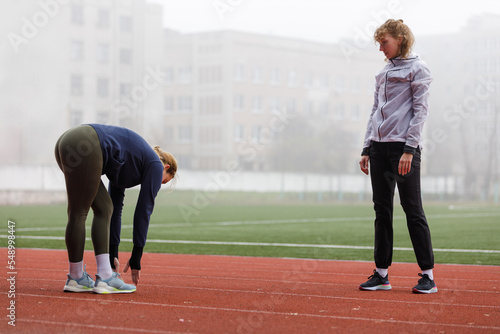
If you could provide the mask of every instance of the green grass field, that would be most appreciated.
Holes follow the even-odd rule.
[[[323,196],[320,202],[314,193],[299,199],[298,194],[285,194],[233,193],[229,192],[211,193],[185,191],[163,192],[158,197],[154,213],[152,217],[145,251],[150,252],[255,256],[355,260],[373,260],[373,208],[370,202],[350,202],[346,197],[341,203],[336,196]],[[466,204],[436,203],[424,201],[425,209],[431,229],[436,263],[500,265],[500,206],[480,204]],[[0,215],[4,226],[0,226],[1,246],[7,246],[7,227],[9,219],[15,223],[16,247],[65,249],[64,236],[66,220],[66,205],[52,205],[48,206],[18,206],[0,207]],[[402,209],[397,205],[395,210],[394,231],[394,262],[416,262]],[[131,251],[132,223],[137,191],[128,190],[123,216],[121,251]],[[87,236],[90,237],[91,214],[89,214]],[[92,244],[88,240],[85,248],[92,250]]]

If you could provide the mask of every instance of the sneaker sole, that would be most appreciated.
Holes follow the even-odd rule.
[[[136,289],[132,290],[120,290],[115,288],[111,288],[110,287],[106,288],[93,288],[92,291],[93,293],[100,294],[111,294],[128,293],[132,293],[136,291]]]
[[[365,287],[359,286],[359,289],[362,290],[370,291],[383,290],[391,290],[392,288],[393,287],[389,284],[382,284],[384,285],[380,285],[372,287]]]
[[[437,287],[433,287],[432,289],[428,290],[419,290],[415,288],[412,289],[412,292],[418,294],[426,294],[437,293],[438,291]]]
[[[93,288],[85,287],[69,286],[65,285],[63,291],[66,292],[74,292],[78,293],[83,292],[93,292]]]

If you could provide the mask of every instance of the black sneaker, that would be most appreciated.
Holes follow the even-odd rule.
[[[391,285],[388,280],[388,275],[384,277],[380,277],[382,276],[374,269],[374,274],[368,277],[369,280],[366,282],[361,284],[359,287],[360,290],[367,290],[371,291],[378,290],[389,290],[392,288]]]
[[[436,293],[438,290],[434,280],[431,280],[427,274],[418,273],[420,274],[417,274],[423,278],[419,279],[418,283],[412,290],[413,293],[423,293],[425,294]]]

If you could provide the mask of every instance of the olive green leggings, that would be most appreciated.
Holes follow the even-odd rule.
[[[95,255],[109,253],[109,229],[113,206],[111,199],[101,180],[103,161],[102,151],[96,131],[90,125],[82,125],[67,131],[59,138],[55,147],[55,156],[58,164],[65,176],[68,204],[67,212],[68,216],[65,238],[69,262],[79,262],[83,260],[86,235],[85,225],[89,209],[92,208],[94,215],[91,230],[91,238],[93,243]]]

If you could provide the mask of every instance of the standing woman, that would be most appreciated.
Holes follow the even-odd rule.
[[[121,278],[118,272],[118,248],[121,226],[121,215],[125,189],[140,185],[140,192],[135,211],[133,225],[133,249],[131,257],[124,268],[124,272],[131,268],[133,282],[138,285],[142,252],[145,245],[150,217],[153,211],[155,198],[161,186],[175,177],[177,166],[175,158],[169,153],[162,151],[158,146],[151,148],[143,138],[133,131],[120,127],[94,124],[77,126],[65,132],[58,140],[55,149],[56,160],[65,177],[68,202],[68,220],[65,237],[69,261],[69,274],[63,290],[74,292],[93,292],[102,294],[113,293],[133,293],[136,289],[135,285],[126,284]],[[83,263],[83,258],[85,243],[85,223],[90,207],[94,213],[91,230],[91,235],[97,266],[96,282],[86,272]],[[107,191],[101,179],[104,173],[109,180],[109,186]],[[112,246],[113,254],[110,255],[110,240]],[[116,271],[111,270],[116,263]]]
[[[429,88],[432,77],[427,65],[415,54],[411,52],[414,41],[413,33],[402,20],[389,19],[374,32],[374,40],[380,44],[380,49],[385,55],[387,63],[376,75],[374,103],[367,127],[360,165],[361,171],[368,175],[370,169],[375,215],[375,237],[374,256],[376,268],[368,281],[358,286],[362,290],[390,290],[391,286],[388,279],[388,269],[392,262],[393,248],[393,201],[395,188],[397,184],[401,203],[406,215],[408,229],[418,264],[422,272],[417,285],[411,290],[415,293],[436,293],[437,289],[433,276],[434,258],[430,232],[422,205],[420,183],[421,143],[423,125],[428,116],[428,106]]]

